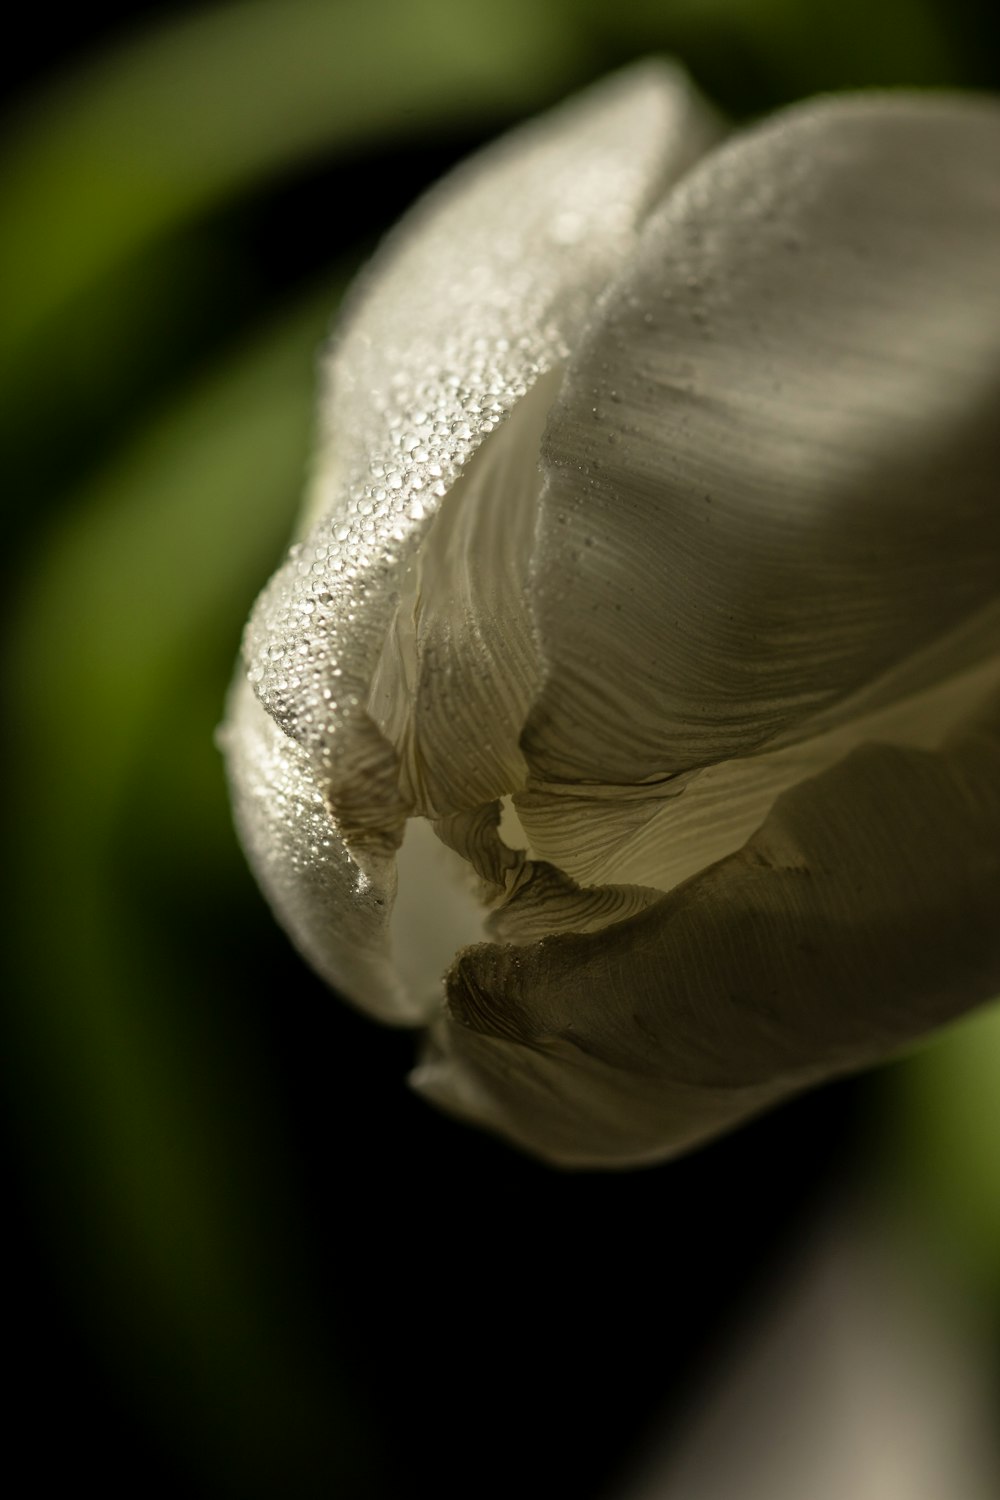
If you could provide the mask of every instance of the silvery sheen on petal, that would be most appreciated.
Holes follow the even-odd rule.
[[[1000,107],[985,98],[901,94],[821,98],[730,136],[677,67],[653,62],[628,70],[481,153],[431,192],[389,237],[352,296],[326,360],[320,453],[297,542],[252,612],[223,737],[240,837],[273,907],[306,958],[352,1001],[384,1020],[429,1027],[415,1086],[446,1107],[562,1165],[612,1165],[662,1159],[823,1078],[874,1062],[1000,991]]]

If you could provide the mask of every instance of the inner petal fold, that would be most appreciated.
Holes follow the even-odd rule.
[[[1000,686],[1000,655],[994,655],[963,672],[856,716],[796,743],[755,756],[727,760],[658,788],[657,795],[616,797],[613,788],[594,789],[582,784],[567,795],[567,788],[531,783],[513,799],[535,854],[556,864],[573,879],[587,885],[624,882],[668,891],[702,869],[739,849],[763,823],[781,793],[837,764],[860,745],[880,743],[925,750],[936,750],[961,721]]]

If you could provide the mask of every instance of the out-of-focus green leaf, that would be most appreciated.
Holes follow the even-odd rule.
[[[950,30],[941,7],[932,0],[887,0],[875,8],[862,0],[760,0],[621,0],[610,8],[602,0],[577,0],[576,8],[616,50],[669,49],[683,57],[702,83],[727,109],[739,113],[764,110],[814,92],[874,85],[936,85],[962,82]]]
[[[509,116],[543,99],[572,75],[574,41],[556,9],[527,0],[508,0],[500,7],[470,7],[461,0],[240,0],[193,11],[189,17],[142,34],[42,96],[17,123],[0,164],[0,281],[5,307],[0,327],[0,363],[93,281],[152,239],[259,178],[326,149],[349,151],[374,140],[432,126]]]
[[[198,901],[209,880],[224,910],[219,872],[237,868],[210,734],[247,604],[272,564],[296,507],[311,422],[314,354],[337,296],[330,288],[158,418],[74,504],[67,520],[42,543],[36,570],[26,583],[11,638],[9,684],[20,728],[8,784],[18,789],[9,817],[20,907],[11,954],[24,997],[9,1007],[11,1072],[24,1114],[27,1153],[67,1250],[66,1271],[78,1277],[100,1341],[122,1346],[138,1378],[155,1384],[144,1403],[165,1421],[186,1423],[242,1494],[303,1494],[316,1475],[347,1482],[360,1427],[340,1381],[317,1354],[280,1227],[287,1210],[268,1135],[267,1081],[217,984],[225,954],[210,969],[198,961],[198,945],[158,902],[157,883]],[[177,840],[192,863],[182,869]]]
[[[945,1247],[952,1251],[988,1293],[1000,1294],[1000,1002],[967,1020],[892,1071],[888,1098],[893,1107],[889,1120],[887,1172],[927,1213]]]

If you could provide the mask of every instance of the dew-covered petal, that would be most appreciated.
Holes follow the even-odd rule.
[[[632,69],[502,141],[453,173],[397,228],[358,285],[328,362],[322,452],[299,540],[255,608],[243,645],[248,679],[279,733],[265,732],[244,703],[223,735],[244,842],[280,917],[315,964],[363,1006],[411,1019],[388,977],[385,915],[396,891],[392,859],[409,815],[447,815],[441,767],[451,766],[461,809],[508,775],[520,725],[539,684],[526,629],[511,632],[511,653],[499,651],[494,601],[523,555],[519,544],[502,547],[499,586],[481,590],[482,612],[470,612],[467,589],[448,628],[437,593],[460,573],[446,539],[457,536],[460,548],[504,533],[492,508],[504,502],[504,461],[489,461],[490,443],[537,383],[559,367],[576,341],[600,289],[633,248],[637,227],[673,181],[714,139],[720,126],[679,70],[661,63]],[[462,711],[462,694],[485,675],[515,717],[503,716],[491,744]],[[455,512],[431,548],[436,519],[447,496],[482,509],[471,521]],[[431,687],[418,728],[406,711],[421,680]],[[326,828],[289,810],[304,800],[325,811]],[[359,966],[342,951],[351,942],[372,958]],[[266,806],[265,784],[277,800]]]
[[[400,788],[416,813],[435,820],[478,808],[524,783],[526,770],[517,740],[529,709],[541,688],[542,674],[527,593],[541,476],[537,465],[541,432],[562,372],[559,367],[542,375],[476,455],[442,502],[417,556],[405,574],[403,590],[369,690],[369,712],[398,755]]]
[[[689,174],[654,217],[572,361],[543,446],[549,470],[535,559],[538,627],[547,676],[521,743],[539,782],[586,781],[633,786],[810,733],[808,721],[838,704],[983,609],[1000,575],[1000,107],[986,100],[901,96],[825,100],[792,110],[715,151]]]
[[[785,793],[744,848],[689,880],[643,912],[595,935],[556,936],[530,946],[478,946],[460,957],[448,978],[450,1018],[436,1025],[429,1055],[413,1081],[420,1090],[449,1109],[500,1132],[525,1148],[565,1165],[617,1165],[665,1158],[811,1084],[874,1062],[1000,992],[1000,700],[937,752],[867,744],[830,769]]]
[[[362,874],[331,821],[307,751],[282,732],[241,676],[232,688],[222,743],[227,756],[235,819],[243,847],[270,904],[281,916],[298,949],[326,981],[346,994],[361,996],[367,1009],[385,1020],[419,1023],[422,1014],[406,991],[389,957],[389,921],[395,886],[394,858],[369,859],[369,873]],[[337,942],[330,942],[329,924],[336,921]]]

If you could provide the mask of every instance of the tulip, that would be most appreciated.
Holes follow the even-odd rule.
[[[223,737],[239,832],[264,891],[301,952],[335,988],[380,1019],[427,1028],[415,1087],[445,1107],[558,1164],[596,1166],[661,1160],[810,1085],[891,1055],[1000,989],[1000,107],[990,99],[909,93],[823,97],[731,135],[677,67],[653,62],[628,70],[486,150],[433,189],[387,240],[349,299],[326,362],[319,453],[297,541],[252,611]]]

